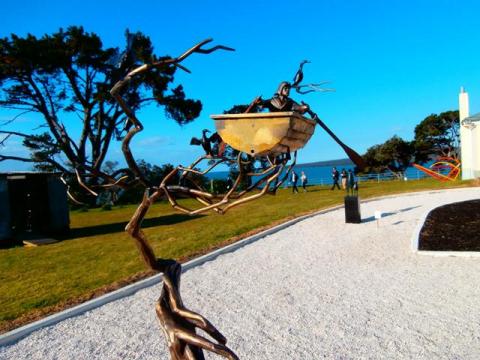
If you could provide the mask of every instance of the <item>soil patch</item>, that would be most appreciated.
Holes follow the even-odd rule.
[[[420,232],[419,241],[419,250],[440,251],[480,251],[480,200],[467,201],[450,204],[439,207],[430,212]]]

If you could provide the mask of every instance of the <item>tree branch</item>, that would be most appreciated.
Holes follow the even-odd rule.
[[[0,153],[0,162],[8,160],[20,161],[25,162],[35,163],[39,163],[40,162],[32,158],[27,158],[15,156],[5,155],[1,155]],[[53,165],[61,171],[65,173],[72,173],[69,171],[62,165],[56,161],[50,158],[48,158],[41,162],[46,162],[51,164]]]
[[[12,134],[8,134],[7,136],[0,141],[0,146],[5,146],[5,143]]]
[[[56,110],[52,97],[48,88],[48,85],[44,79],[38,78],[38,80],[37,81],[42,85],[44,92],[49,104],[50,108],[50,112],[52,115],[52,116],[56,117]]]
[[[25,158],[21,157],[13,156],[4,155],[0,154],[0,162],[8,160],[20,161],[25,162],[35,162],[35,160],[30,158]]]
[[[5,102],[0,101],[0,106],[3,108],[10,110],[29,111],[33,112],[37,111],[38,113],[38,109],[37,105],[33,104],[25,103],[25,106],[30,106],[30,110],[25,107],[19,107],[5,104],[7,103]],[[21,104],[16,104],[19,105],[23,105]]]
[[[71,73],[75,71],[72,69],[68,69],[64,67],[62,69],[64,73],[69,81],[70,86],[71,86],[74,93],[78,100],[82,105],[84,108],[88,107],[88,103],[83,96],[79,88],[75,78],[79,76]]]
[[[32,112],[34,111],[32,110],[26,110],[18,114],[11,119],[4,122],[0,124],[0,126],[4,126],[7,125],[11,123],[21,116],[27,113]]]
[[[115,129],[117,125],[116,124],[116,117],[109,117],[104,113],[104,104],[103,101],[100,105],[100,110],[103,115],[102,118],[108,118],[110,124],[104,128],[104,133],[105,133],[103,137],[99,139],[99,153],[94,166],[99,169],[105,158]],[[122,114],[119,112],[116,116],[118,117]]]
[[[20,133],[22,132],[8,131],[0,131],[0,134],[4,134],[11,135],[19,136],[28,139],[34,139],[34,135],[30,134]],[[41,141],[45,144],[51,146],[57,146],[57,144],[49,142],[43,141]]]
[[[38,107],[39,111],[43,114],[46,121],[54,137],[59,143],[63,143],[60,133],[60,128],[57,122],[55,121],[53,116],[49,113],[48,108],[46,104],[46,101],[42,93],[36,84],[34,79],[30,76],[28,80],[29,83],[32,87],[36,96],[36,99],[38,103]],[[68,158],[68,154],[67,155]]]

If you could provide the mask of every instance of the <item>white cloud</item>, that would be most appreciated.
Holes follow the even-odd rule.
[[[164,146],[173,145],[173,140],[171,137],[163,136],[154,136],[152,137],[148,137],[138,141],[138,146],[144,147],[148,146],[149,147],[160,146]]]
[[[8,139],[4,144],[3,146],[0,146],[0,150],[4,155],[21,156],[28,155],[29,153],[23,145],[21,141],[16,140],[12,139]]]

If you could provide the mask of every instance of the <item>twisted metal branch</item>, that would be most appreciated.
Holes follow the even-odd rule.
[[[141,228],[141,224],[149,208],[159,197],[165,193],[167,197],[171,196],[166,190],[165,179],[170,178],[173,172],[165,177],[160,186],[154,187],[148,182],[134,158],[130,148],[131,141],[135,135],[143,130],[143,126],[135,114],[122,97],[121,93],[128,84],[132,78],[155,68],[172,65],[188,72],[190,71],[180,63],[193,53],[208,54],[220,49],[229,50],[233,49],[220,45],[207,49],[201,47],[213,40],[208,39],[199,43],[175,58],[166,58],[150,64],[144,64],[129,72],[124,79],[117,82],[110,92],[126,115],[132,126],[128,131],[122,143],[122,149],[129,168],[138,180],[147,188],[142,202],[126,227],[126,231],[133,237],[145,263],[149,268],[163,273],[163,288],[156,307],[156,311],[162,328],[166,336],[172,360],[197,360],[204,359],[203,350],[211,351],[231,360],[239,359],[226,345],[226,339],[210,322],[200,315],[185,308],[180,295],[180,287],[181,265],[174,260],[157,259],[154,252]],[[208,194],[199,190],[189,189],[188,195],[197,198],[203,203],[208,203]],[[212,337],[214,341],[204,338],[196,333],[196,328],[200,328]],[[174,171],[186,171],[182,168],[178,168]],[[153,192],[149,195],[149,191]]]

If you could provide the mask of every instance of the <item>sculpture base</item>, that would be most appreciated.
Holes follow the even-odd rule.
[[[344,197],[345,209],[345,219],[346,223],[361,223],[360,204],[358,196],[352,196],[348,195]]]

